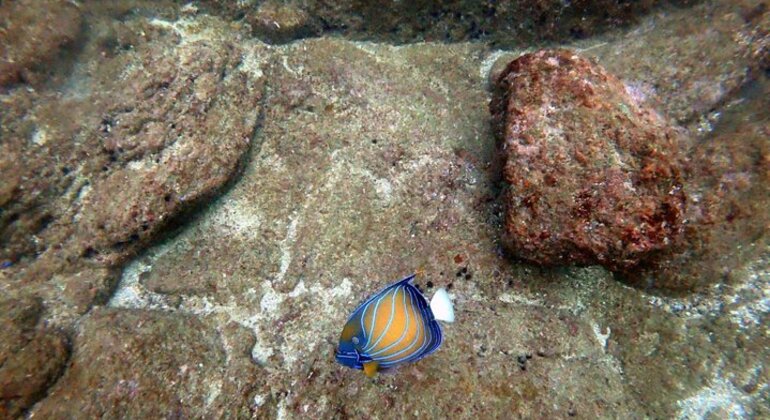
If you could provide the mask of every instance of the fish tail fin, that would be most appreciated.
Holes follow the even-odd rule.
[[[436,320],[438,320],[450,323],[454,322],[454,312],[452,303],[447,292],[444,288],[439,288],[433,296],[430,302],[430,308]]]
[[[366,376],[370,378],[374,378],[376,376],[379,369],[379,365],[377,362],[373,361],[368,361],[363,364],[363,370]]]

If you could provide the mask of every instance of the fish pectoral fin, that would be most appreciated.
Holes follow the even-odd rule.
[[[374,378],[376,375],[378,371],[379,364],[377,362],[373,361],[368,361],[370,362],[365,362],[363,365],[363,370],[366,376],[370,378]]]

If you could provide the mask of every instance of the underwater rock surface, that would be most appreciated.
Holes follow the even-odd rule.
[[[88,417],[128,417],[132,418],[161,416],[183,418],[200,417],[203,413],[215,417],[227,416],[240,417],[247,415],[251,389],[259,377],[258,368],[249,361],[248,350],[251,338],[248,333],[234,325],[218,330],[204,320],[194,317],[172,316],[152,311],[121,311],[98,309],[86,316],[79,325],[74,339],[79,343],[72,357],[69,368],[56,385],[49,390],[48,396],[29,413],[34,418],[58,418],[69,417],[74,413]]]
[[[111,293],[115,278],[113,268],[153,238],[174,216],[213,195],[236,173],[251,142],[263,88],[260,77],[252,77],[248,56],[260,54],[258,47],[234,44],[232,40],[196,40],[185,36],[186,27],[161,27],[151,22],[97,25],[91,41],[84,46],[83,61],[59,91],[12,89],[2,99],[7,108],[0,118],[0,169],[4,173],[0,196],[0,259],[8,266],[2,274],[12,280],[3,284],[4,293],[33,292],[46,298],[46,306],[58,317],[66,318],[79,315]],[[117,44],[131,45],[127,51],[117,54],[106,46],[122,49]]]
[[[657,255],[637,270],[628,273],[627,278],[635,284],[645,287],[659,287],[678,290],[691,290],[729,281],[745,262],[754,259],[764,251],[768,243],[767,233],[770,223],[770,131],[770,97],[760,94],[751,101],[745,101],[725,108],[714,132],[704,138],[690,149],[690,172],[685,183],[689,197],[686,216],[688,220],[683,241],[668,252]],[[760,92],[768,90],[769,82],[761,81]]]
[[[678,134],[655,112],[634,101],[620,81],[600,67],[568,50],[543,50],[536,53],[526,54],[511,62],[497,79],[490,107],[503,161],[503,178],[509,186],[503,200],[506,208],[504,243],[514,256],[545,265],[584,264],[600,264],[612,270],[628,271],[649,254],[662,251],[678,241],[683,230],[685,199],[682,183]]]
[[[10,304],[0,303],[0,384],[4,416],[64,417],[83,412],[88,416],[157,416],[199,418],[408,417],[537,417],[770,418],[769,336],[770,256],[762,210],[767,108],[761,49],[768,44],[762,26],[770,14],[760,1],[705,1],[689,7],[657,9],[633,25],[562,44],[617,75],[635,100],[684,125],[693,176],[684,178],[688,201],[684,238],[691,241],[690,220],[733,219],[733,225],[699,223],[718,230],[703,234],[703,260],[719,260],[731,269],[711,277],[710,268],[674,245],[639,268],[646,275],[623,282],[602,266],[545,268],[508,259],[501,250],[504,215],[499,199],[499,172],[494,165],[495,139],[489,116],[490,77],[526,51],[493,49],[486,43],[392,45],[346,40],[368,38],[366,30],[321,29],[338,36],[296,40],[315,30],[317,15],[271,9],[272,1],[77,1],[83,23],[75,41],[41,62],[47,70],[5,85],[0,92],[0,292]],[[437,287],[447,287],[456,307],[456,323],[443,327],[446,340],[436,354],[373,381],[334,362],[334,347],[349,311],[369,294],[419,268],[424,271],[417,284],[430,296]],[[294,21],[279,37],[288,44],[270,47],[271,34],[256,31],[251,11],[259,11],[265,28]],[[703,278],[709,280],[673,296],[658,288]],[[722,201],[735,203],[736,212],[718,206]]]
[[[630,2],[621,2],[614,0],[569,1],[555,0],[505,0],[499,1],[447,0],[438,2],[433,0],[417,0],[398,2],[387,0],[341,0],[332,2],[321,0],[275,0],[253,1],[203,0],[201,5],[207,10],[230,19],[241,20],[249,24],[254,32],[270,42],[284,43],[293,39],[323,35],[342,35],[348,39],[371,40],[400,44],[419,41],[442,42],[482,41],[505,47],[518,47],[531,43],[588,37],[602,32],[614,26],[636,23],[641,17],[663,5],[694,5],[698,0],[641,0]]]
[[[37,299],[3,299],[0,303],[0,418],[16,418],[44,395],[49,387],[55,383],[64,368],[69,356],[69,344],[64,334],[60,331],[45,327],[41,321],[44,305]]]
[[[72,44],[81,32],[81,12],[76,3],[63,0],[20,0],[0,3],[0,87],[20,81],[36,84],[44,80],[45,76],[37,73],[49,73],[47,66],[51,65],[61,48]]]

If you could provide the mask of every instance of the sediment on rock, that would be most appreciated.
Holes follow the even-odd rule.
[[[152,311],[97,309],[84,318],[78,328],[71,365],[42,402],[30,412],[30,416],[45,418],[65,417],[75,413],[85,416],[136,417],[155,416],[159,414],[195,418],[201,417],[248,416],[252,387],[261,380],[257,367],[248,359],[248,348],[253,344],[253,336],[236,326],[225,327],[220,333],[212,324],[197,318]]]

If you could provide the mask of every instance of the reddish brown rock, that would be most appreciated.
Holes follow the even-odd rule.
[[[20,81],[29,81],[35,78],[34,70],[55,57],[62,47],[73,42],[80,32],[81,26],[80,10],[76,3],[64,0],[20,0],[0,3],[0,86]]]
[[[637,104],[619,80],[591,62],[567,50],[546,50],[522,56],[510,63],[496,81],[495,96],[490,106],[499,139],[499,154],[504,161],[503,176],[509,186],[505,199],[506,211],[504,243],[514,256],[541,264],[601,264],[613,270],[628,270],[649,254],[666,249],[682,235],[685,200],[680,173],[677,133],[656,113]]]
[[[770,117],[765,110],[770,109],[770,83],[765,81],[754,85],[756,98],[751,98],[727,111],[712,134],[699,141],[689,152],[691,171],[685,185],[688,195],[687,225],[683,243],[669,252],[657,255],[638,269],[628,274],[628,280],[642,287],[658,287],[681,290],[701,289],[712,284],[731,281],[743,267],[765,252],[770,244],[770,153]]]

